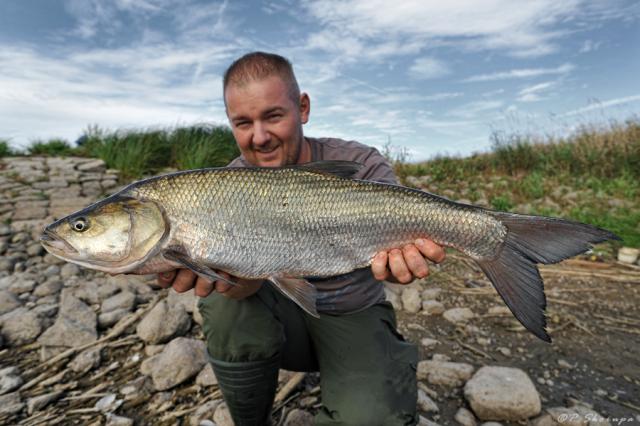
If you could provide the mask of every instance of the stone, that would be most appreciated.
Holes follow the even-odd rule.
[[[112,413],[108,413],[106,417],[106,425],[104,426],[133,426],[134,424],[134,420],[130,418],[125,417],[116,415]]]
[[[110,312],[119,309],[123,309],[127,311],[133,310],[136,300],[135,294],[129,291],[123,291],[105,299],[102,303],[101,308],[101,312],[104,313]]]
[[[94,280],[83,282],[83,285],[74,290],[75,296],[90,304],[99,304],[106,299],[118,292],[119,288],[108,280],[104,281]]]
[[[114,393],[109,393],[101,398],[95,403],[94,408],[104,413],[111,413],[115,411],[122,404],[123,400],[117,399],[117,395]]]
[[[151,356],[143,361],[140,366],[140,373],[146,376],[151,376],[151,375],[154,370],[156,364],[159,359],[159,354]]]
[[[196,384],[197,384],[203,387],[208,387],[218,385],[218,382],[214,372],[210,363],[207,363],[204,367],[200,372],[196,378]]]
[[[207,362],[205,352],[205,343],[200,340],[178,337],[167,344],[163,352],[156,356],[157,358],[151,365],[151,376],[155,389],[159,391],[170,389],[191,378],[201,371]]]
[[[186,292],[180,293],[176,292],[173,288],[170,288],[168,294],[167,303],[171,305],[182,304],[185,309],[187,313],[193,313],[196,301],[197,298],[193,289]]]
[[[62,347],[74,347],[93,342],[97,339],[97,329],[96,331],[97,320],[96,315],[92,309],[72,294],[70,289],[64,289],[61,295],[61,301],[58,316],[53,326],[48,329],[42,334],[38,340],[40,344],[44,346]]]
[[[526,419],[540,413],[541,409],[540,397],[533,383],[527,374],[522,370],[515,368],[495,366],[484,366],[477,371],[464,387],[464,395],[476,416],[482,420],[513,421]]]
[[[227,405],[223,401],[217,408],[214,414],[213,420],[217,426],[234,426],[234,423],[232,419]]]
[[[12,221],[33,220],[38,220],[46,218],[47,212],[48,201],[25,201],[16,203],[14,210],[14,213],[12,217]]]
[[[472,376],[474,369],[472,365],[465,363],[460,363],[445,361],[426,360],[418,362],[417,371],[417,376],[419,380],[426,380],[430,383],[436,385],[441,385],[451,387],[456,387],[461,386]]]
[[[454,420],[458,423],[463,426],[477,426],[477,422],[475,417],[472,412],[462,406],[461,408],[459,408],[454,416]]]
[[[76,167],[77,170],[82,172],[99,173],[103,173],[106,169],[106,163],[101,159],[94,159],[96,160],[91,160],[78,165]]]
[[[511,316],[512,314],[508,307],[504,306],[493,306],[489,308],[488,313],[489,315],[496,316]]]
[[[0,317],[0,326],[3,335],[10,346],[17,346],[27,344],[32,342],[41,334],[43,326],[41,318],[34,312],[22,307],[14,310]]]
[[[8,225],[4,223],[0,223],[0,237],[10,236],[12,232],[11,227]]]
[[[423,315],[441,315],[445,311],[445,307],[441,302],[434,300],[423,300],[422,305]]]
[[[34,289],[36,285],[36,281],[29,279],[18,279],[9,287],[9,291],[17,295],[25,293],[30,293]]]
[[[414,287],[410,287],[405,289],[402,293],[402,304],[404,310],[410,313],[416,313],[420,310],[421,306],[420,291]]]
[[[146,345],[145,348],[145,354],[150,357],[154,355],[159,354],[164,349],[165,345],[164,344],[161,344],[157,345]]]
[[[21,398],[19,391],[18,391],[4,395],[0,395],[0,415],[11,415],[19,412],[23,409],[25,405]]]
[[[434,339],[428,338],[422,338],[421,340],[421,344],[424,348],[428,349],[432,349],[433,348],[440,343],[439,342],[439,341]]]
[[[418,426],[439,426],[441,425],[437,423],[422,416],[419,416],[419,419]]]
[[[23,379],[19,375],[19,371],[18,367],[13,366],[0,369],[0,395],[10,392],[20,387],[23,383]]]
[[[424,290],[421,294],[422,301],[427,300],[436,300],[439,296],[442,291],[441,288],[435,287],[431,287],[433,288],[428,288]]]
[[[200,405],[193,414],[189,417],[189,426],[199,426],[203,420],[210,420],[214,418],[215,412],[218,407],[222,402],[222,400],[216,400],[208,401],[205,403]]]
[[[386,300],[390,303],[391,303],[395,310],[402,310],[402,303],[399,295],[385,286],[384,289]]]
[[[22,305],[18,298],[12,293],[8,291],[4,290],[0,290],[0,316],[12,311]]]
[[[471,319],[475,316],[473,312],[470,308],[452,308],[447,310],[443,314],[443,318],[450,322],[454,323],[454,324],[458,323],[462,323],[466,322]]]
[[[191,319],[182,304],[170,305],[163,299],[146,315],[138,325],[136,329],[137,334],[141,339],[147,343],[154,344],[165,342],[176,336],[181,336],[187,333],[191,326]]]
[[[129,314],[129,310],[125,309],[116,309],[116,310],[103,313],[99,314],[97,319],[99,328],[107,328],[112,326]]]
[[[39,285],[33,290],[32,294],[37,297],[41,297],[58,294],[62,288],[62,282],[56,278],[52,278]]]
[[[102,193],[102,189],[100,185],[99,181],[85,181],[87,182],[82,182],[82,193],[86,196],[90,197],[94,197],[98,196]]]
[[[101,361],[101,347],[96,347],[94,348],[90,348],[86,350],[81,352],[69,363],[69,367],[73,371],[77,373],[83,374],[94,368],[98,367]]]
[[[286,418],[284,422],[284,426],[306,426],[314,424],[314,418],[312,414],[306,411],[296,408],[290,411]]]
[[[417,405],[419,409],[423,412],[431,412],[436,413],[440,411],[437,405],[426,393],[423,389],[418,389]]]
[[[71,263],[67,263],[61,267],[60,274],[63,279],[67,279],[73,276],[79,275],[81,270],[81,268],[77,265]]]
[[[52,402],[53,402],[60,398],[63,392],[61,391],[57,391],[49,393],[30,398],[27,401],[27,412],[30,416],[36,411],[38,411],[42,409]]]

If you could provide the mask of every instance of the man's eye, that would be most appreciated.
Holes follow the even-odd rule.
[[[274,114],[269,116],[266,118],[270,121],[275,121],[279,120],[282,116],[281,114]]]
[[[74,231],[81,232],[85,231],[89,227],[87,219],[83,217],[82,217],[75,219],[71,224],[71,225]]]
[[[243,128],[248,126],[249,124],[249,122],[243,121],[241,122],[236,122],[235,125],[236,127],[240,127]]]

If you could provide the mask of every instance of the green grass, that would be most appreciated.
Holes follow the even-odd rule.
[[[173,149],[173,155],[175,164],[178,169],[194,169],[208,167],[220,167],[225,165],[232,159],[238,156],[239,152],[231,131],[225,127],[205,125],[185,128],[180,128],[171,133],[170,139]]]
[[[13,155],[13,152],[7,140],[4,140],[0,139],[0,158],[7,156]]]
[[[75,150],[67,141],[60,139],[52,139],[48,141],[33,141],[27,148],[27,153],[30,155],[59,156],[68,156],[74,154]]]
[[[391,158],[398,176],[403,180],[408,176],[431,175],[429,190],[438,193],[450,188],[460,199],[465,198],[474,202],[483,197],[492,209],[517,212],[526,205],[531,214],[565,217],[608,229],[620,236],[625,245],[640,247],[640,119],[636,117],[623,122],[611,122],[604,126],[582,126],[572,134],[562,138],[494,132],[491,152],[475,154],[465,158],[440,156],[422,163],[410,163]]]
[[[154,174],[165,168],[188,169],[223,166],[239,155],[231,130],[227,127],[203,124],[195,126],[159,129],[132,130],[111,132],[92,126],[85,133],[85,140],[78,151],[84,155],[103,159],[108,167],[120,170],[122,179],[126,181],[147,175]]]

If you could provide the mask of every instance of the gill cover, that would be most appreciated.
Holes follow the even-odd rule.
[[[91,268],[114,273],[126,272],[134,268],[148,258],[165,235],[167,228],[162,211],[153,201],[143,201],[131,198],[114,197],[106,199],[56,222],[48,227],[45,232],[60,242],[53,250],[49,250],[52,244],[46,249],[66,260]],[[67,247],[61,247],[63,243]]]

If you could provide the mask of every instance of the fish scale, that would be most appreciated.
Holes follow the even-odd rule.
[[[242,277],[263,278],[284,272],[292,276],[327,277],[346,273],[369,264],[377,251],[404,246],[420,237],[430,238],[437,243],[456,247],[475,257],[493,256],[506,232],[499,220],[433,195],[399,186],[347,179],[300,169],[244,169],[221,169],[165,176],[136,187],[131,191],[134,196],[161,203],[170,221],[184,225],[171,229],[171,244],[180,244],[191,248],[189,255],[193,258]]]

